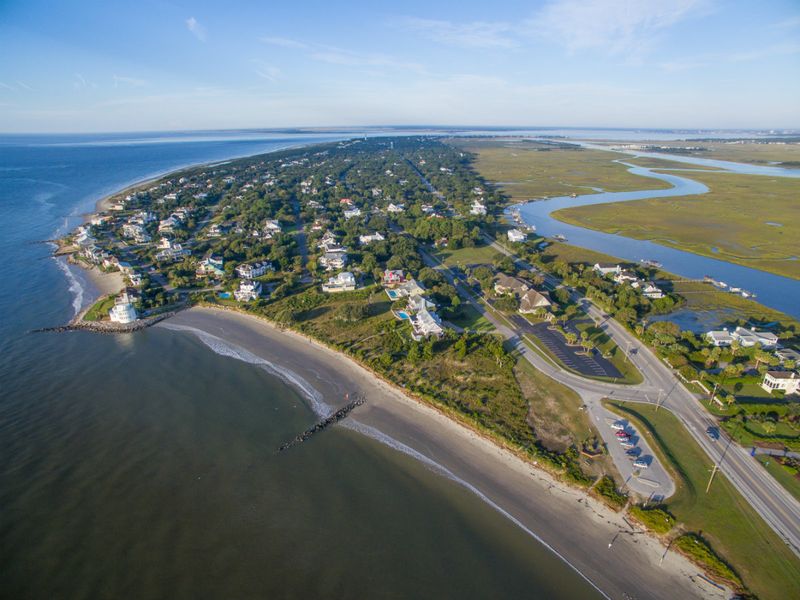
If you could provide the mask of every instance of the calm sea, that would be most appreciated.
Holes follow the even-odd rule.
[[[336,136],[201,133],[196,135],[0,136],[0,248],[3,258],[3,283],[0,287],[0,596],[13,599],[134,598],[590,598],[596,595],[583,580],[526,534],[460,486],[433,473],[409,457],[351,431],[339,427],[292,452],[276,456],[273,449],[316,420],[311,409],[297,392],[260,368],[213,351],[195,337],[157,328],[132,336],[102,336],[85,333],[29,334],[29,329],[66,322],[90,295],[86,285],[49,256],[49,246],[39,243],[73,227],[98,198],[129,183],[185,165],[245,155]]]

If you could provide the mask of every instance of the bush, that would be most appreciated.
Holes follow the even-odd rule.
[[[609,505],[614,508],[621,509],[627,502],[628,496],[618,491],[616,484],[613,478],[607,475],[606,475],[601,478],[593,489],[600,498]]]
[[[688,533],[676,538],[673,542],[680,552],[703,567],[713,576],[717,578],[734,584],[741,587],[742,583],[738,575],[732,570],[730,566],[719,557],[702,537],[693,533]]]
[[[647,509],[638,505],[630,506],[629,514],[648,529],[659,534],[666,534],[673,528],[675,521],[674,517],[663,509],[657,508]]]

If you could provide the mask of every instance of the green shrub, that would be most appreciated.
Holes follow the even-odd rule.
[[[593,489],[600,498],[612,507],[619,510],[627,504],[628,496],[618,491],[615,481],[612,477],[606,475],[600,478]]]
[[[713,576],[722,580],[730,582],[740,587],[742,586],[741,580],[728,564],[723,561],[713,550],[703,538],[696,534],[692,533],[687,533],[676,538],[673,543],[681,553],[685,555],[695,562],[702,566]]]
[[[638,505],[630,506],[629,514],[648,529],[659,534],[666,534],[673,528],[675,521],[674,517],[665,510],[658,508],[652,508],[648,509]]]

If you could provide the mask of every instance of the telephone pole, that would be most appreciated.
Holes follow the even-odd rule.
[[[718,464],[715,463],[711,471],[711,473],[706,490],[706,493],[710,492],[709,491],[714,477],[719,468]]]

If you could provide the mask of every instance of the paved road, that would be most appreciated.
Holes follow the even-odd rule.
[[[528,359],[549,376],[574,389],[583,396],[587,392],[621,400],[645,403],[658,403],[676,416],[709,457],[709,470],[715,463],[751,505],[796,554],[800,557],[800,503],[784,488],[743,448],[734,443],[724,432],[718,441],[713,440],[705,433],[708,426],[716,426],[716,422],[697,398],[680,382],[672,371],[648,348],[617,322],[606,315],[587,299],[576,296],[583,309],[616,344],[627,351],[630,359],[642,374],[645,382],[634,386],[590,381],[545,362],[539,357]],[[503,246],[489,240],[497,250],[517,260],[522,267],[535,270],[532,266],[520,260]],[[551,275],[545,275],[546,281],[550,286],[559,283]]]

